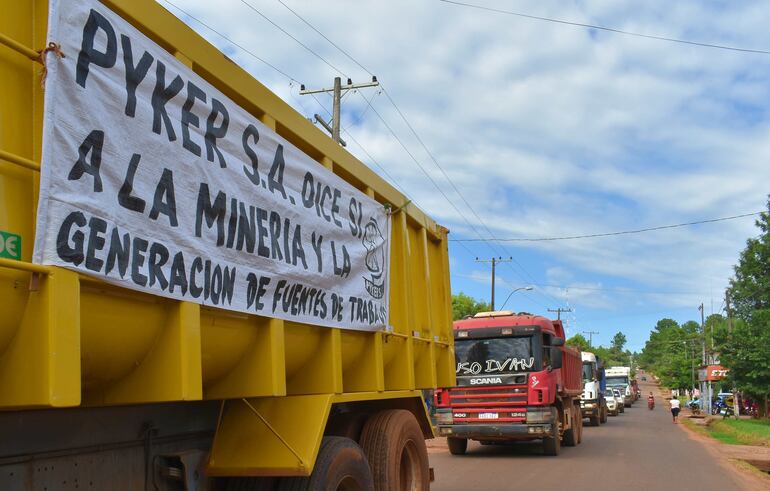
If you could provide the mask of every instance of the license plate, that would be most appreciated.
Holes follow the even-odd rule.
[[[479,419],[498,419],[498,413],[479,413]]]

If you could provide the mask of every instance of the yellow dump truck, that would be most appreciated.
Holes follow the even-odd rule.
[[[160,5],[150,0],[0,0],[0,371],[0,490],[133,489],[428,490],[430,473],[424,439],[434,436],[422,395],[424,390],[455,385],[446,231],[383,180]]]

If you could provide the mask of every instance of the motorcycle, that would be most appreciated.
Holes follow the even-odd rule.
[[[687,405],[694,415],[699,415],[701,410],[700,407],[700,401],[699,399],[695,399],[688,402]]]
[[[654,408],[654,399],[652,398],[648,398],[648,408],[649,410],[653,410]]]
[[[732,407],[727,406],[720,409],[719,413],[723,418],[724,419],[732,417],[735,417],[734,411]]]
[[[714,403],[712,407],[712,415],[720,415],[724,418],[734,417],[735,415],[734,408],[728,404],[726,400],[722,399],[717,399]]]

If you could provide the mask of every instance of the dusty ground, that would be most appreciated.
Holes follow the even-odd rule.
[[[690,438],[705,447],[711,456],[725,466],[739,478],[747,490],[757,491],[770,489],[770,476],[748,465],[743,461],[759,461],[770,465],[770,447],[726,444],[693,431],[685,425],[680,425]]]
[[[582,444],[574,448],[562,448],[562,454],[556,457],[543,456],[539,443],[482,446],[472,441],[465,456],[453,456],[449,453],[444,439],[436,439],[428,442],[429,457],[437,477],[431,489],[435,491],[465,491],[470,490],[499,491],[519,489],[589,491],[613,490],[636,491],[684,489],[766,491],[770,489],[770,477],[765,477],[758,471],[749,471],[734,463],[734,459],[763,457],[770,449],[725,445],[687,429],[681,424],[675,426],[662,397],[658,392],[654,411],[649,411],[644,401],[640,400],[620,416],[610,418],[607,424],[597,428],[585,426]],[[642,383],[641,390],[645,393],[656,389],[651,383]]]

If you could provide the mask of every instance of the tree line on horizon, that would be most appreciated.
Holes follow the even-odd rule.
[[[755,223],[760,233],[746,241],[746,246],[740,254],[726,292],[731,304],[726,316],[715,314],[706,317],[703,327],[698,321],[688,321],[680,325],[669,317],[658,321],[639,357],[640,364],[659,376],[664,387],[684,389],[697,384],[697,370],[701,367],[703,349],[719,358],[720,364],[729,370],[724,385],[738,390],[755,400],[764,402],[760,406],[761,415],[768,415],[768,399],[770,395],[770,199],[767,200],[768,211],[761,213]]]

